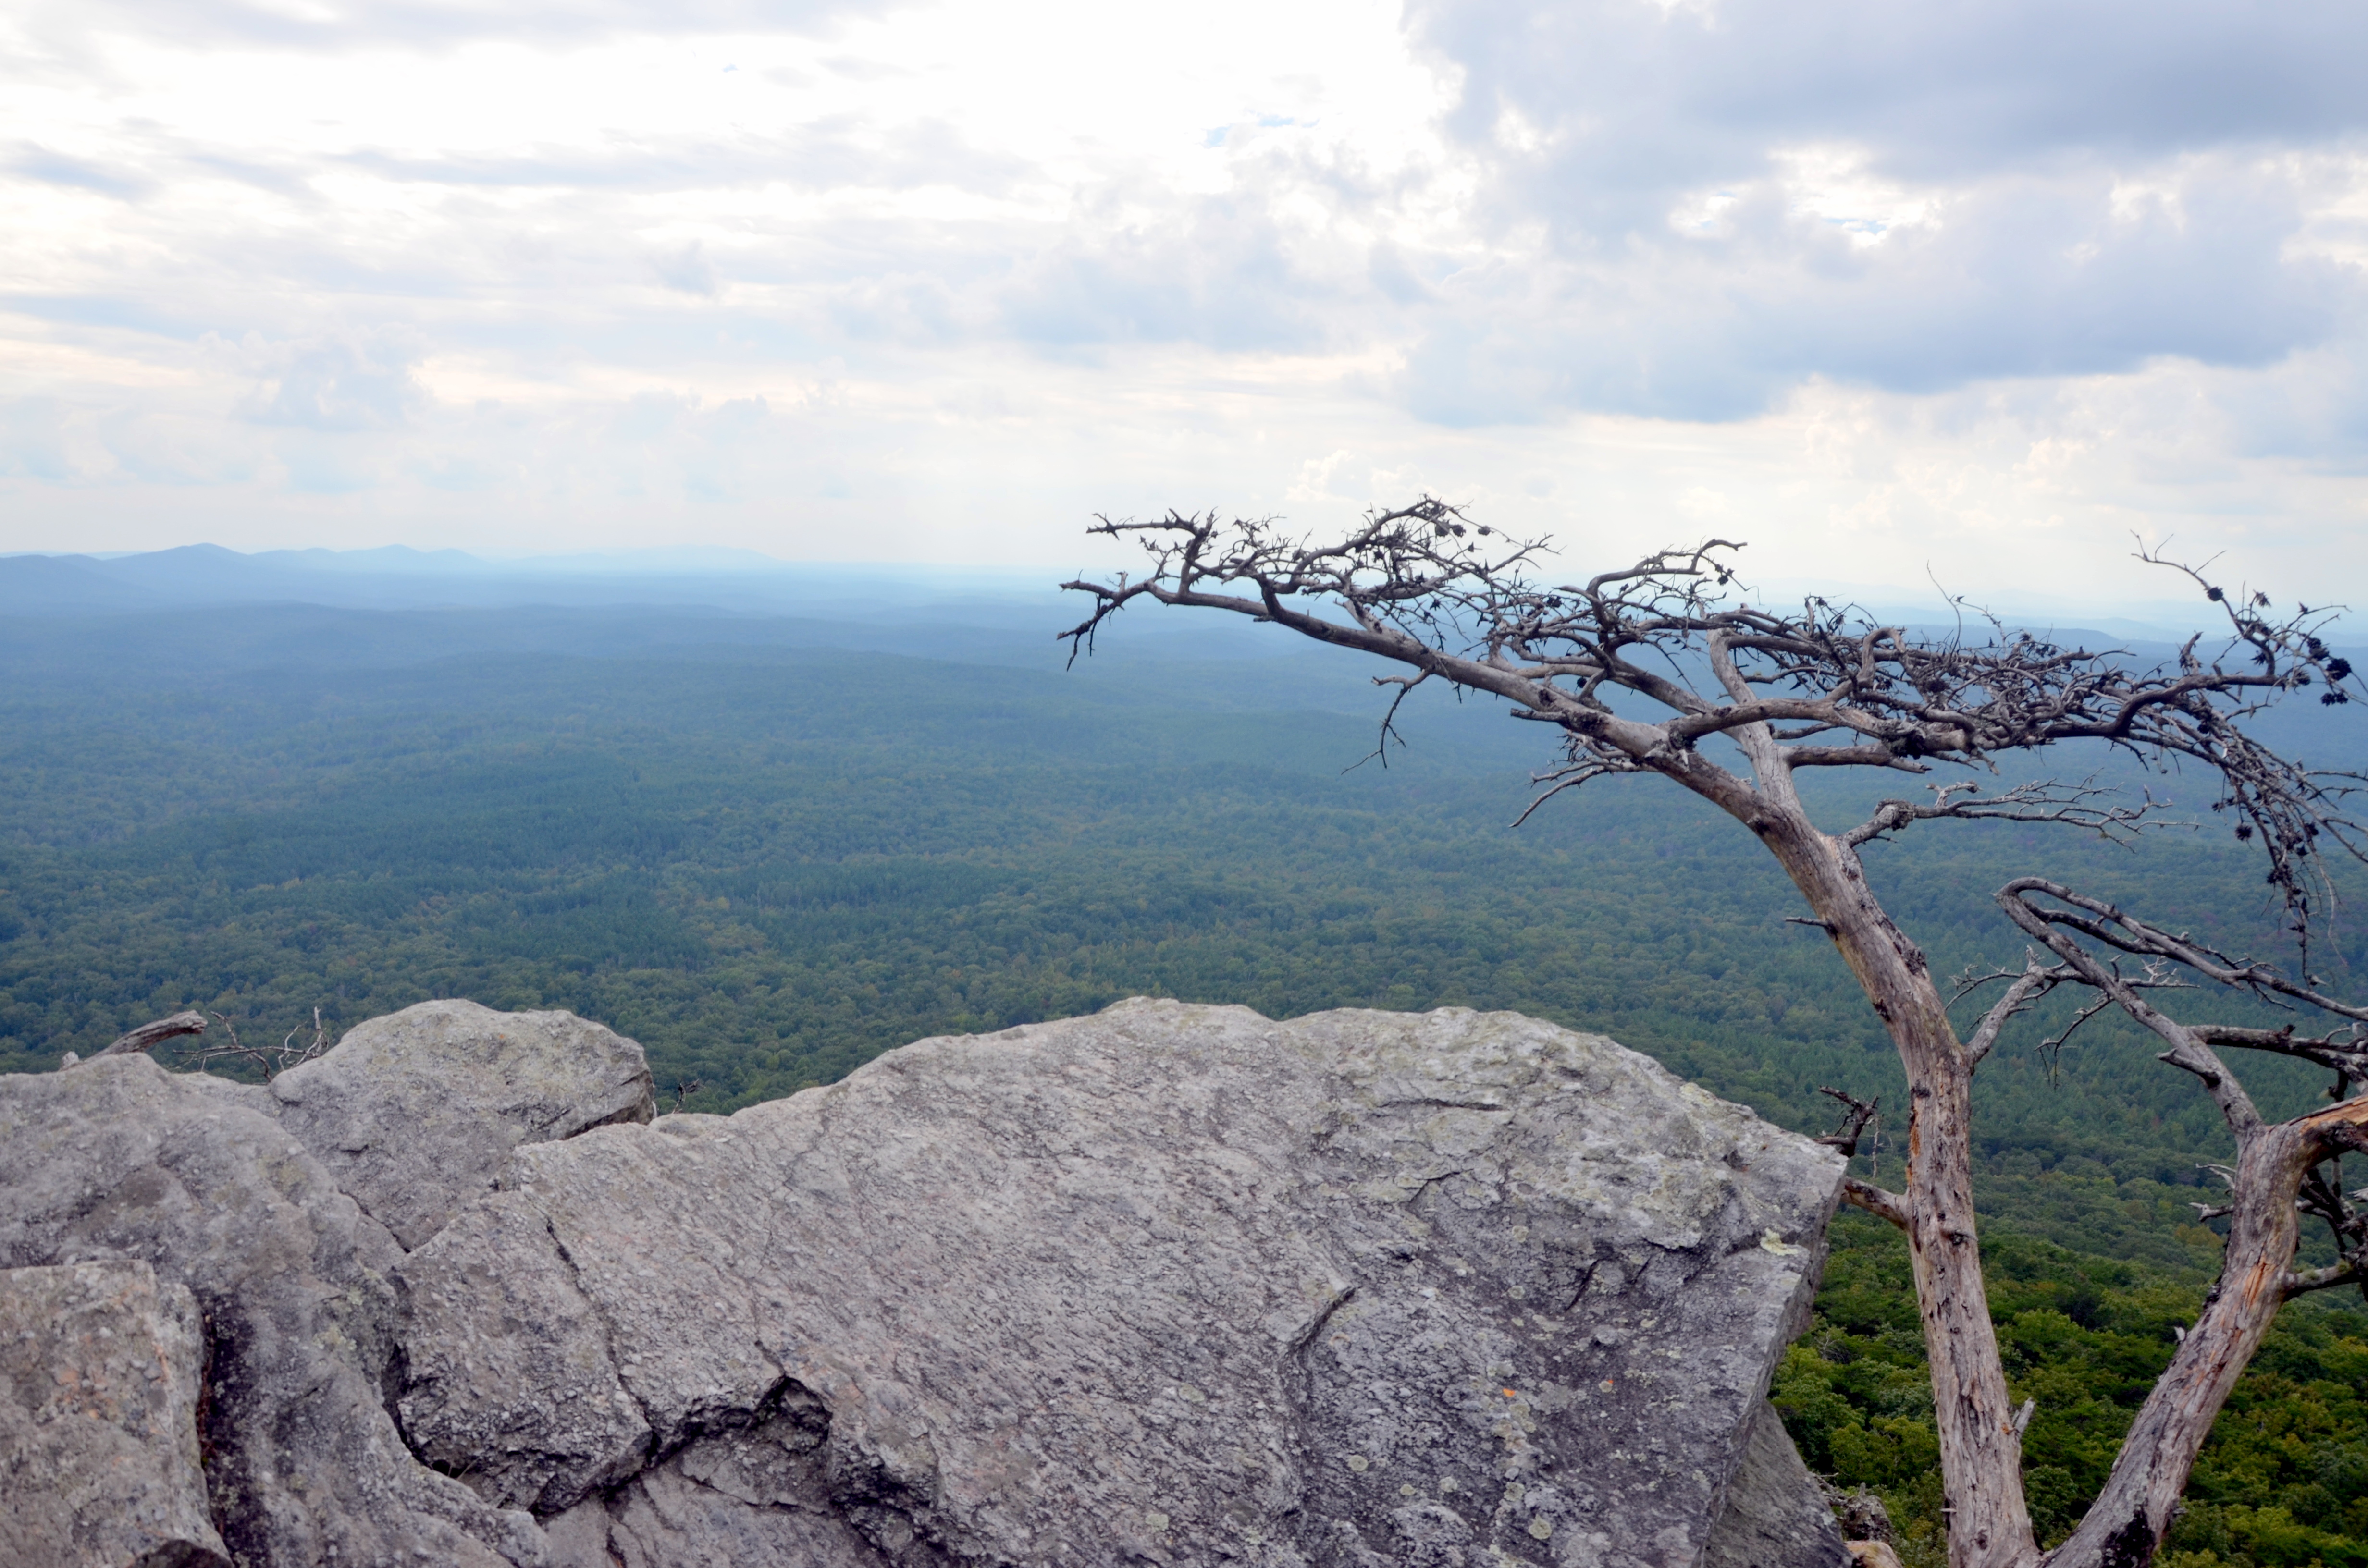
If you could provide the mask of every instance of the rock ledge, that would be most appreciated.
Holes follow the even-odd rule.
[[[1508,1014],[1331,1012],[1276,1024],[1245,1009],[1135,1000],[1092,1017],[905,1046],[835,1085],[724,1117],[651,1114],[640,1048],[582,1020],[433,1003],[356,1029],[332,1052],[261,1091],[109,1057],[59,1074],[0,1079],[0,1267],[135,1259],[203,1311],[211,1358],[206,1483],[228,1557],[243,1564],[431,1561],[555,1568],[934,1564],[1568,1565],[1579,1568],[1834,1568],[1848,1556],[1763,1395],[1782,1346],[1805,1318],[1842,1168],[1838,1156],[1697,1089],[1611,1041]]]

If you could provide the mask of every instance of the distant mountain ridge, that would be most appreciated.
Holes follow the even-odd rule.
[[[753,551],[700,547],[491,560],[456,550],[425,551],[400,545],[349,551],[313,549],[244,552],[203,543],[127,555],[0,554],[0,616],[56,616],[245,604],[313,604],[361,608],[488,608],[515,605],[700,605],[743,612],[775,613],[828,607],[842,619],[869,602],[905,609],[916,594],[932,603],[959,599],[1054,601],[1058,568],[783,562]]]
[[[200,542],[155,551],[120,554],[0,554],[0,616],[57,616],[245,604],[303,604],[380,609],[617,605],[700,606],[739,613],[814,615],[838,622],[906,614],[924,602],[941,623],[949,603],[960,605],[963,625],[1036,629],[1058,623],[1069,604],[1053,586],[1076,570],[1053,566],[786,561],[741,547],[680,546],[497,559],[452,549],[425,551],[399,544],[356,550],[282,549],[246,553]],[[2104,644],[2176,644],[2198,628],[2211,634],[2215,609],[2198,601],[2084,606],[2062,596],[2027,593],[2005,597],[1993,608],[2007,625],[2051,637]],[[1792,607],[1811,591],[1886,623],[1926,628],[1946,625],[1955,613],[1933,597],[1894,587],[1782,579],[1750,588],[1754,598]],[[1969,595],[1963,619],[1978,632],[1984,611]]]

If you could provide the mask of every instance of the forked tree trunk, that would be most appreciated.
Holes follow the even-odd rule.
[[[2368,1098],[2354,1098],[2320,1112],[2252,1131],[2241,1141],[2224,1268],[2203,1309],[2126,1434],[2106,1485],[2073,1535],[2045,1559],[2049,1568],[2143,1568],[2157,1548],[2214,1419],[2264,1337],[2284,1298],[2298,1235],[2297,1195],[2307,1172],[2332,1154],[2361,1150],[2368,1142]]]

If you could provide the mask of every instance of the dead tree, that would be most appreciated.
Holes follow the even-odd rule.
[[[165,1040],[186,1036],[202,1034],[207,1026],[204,1017],[196,1011],[185,1011],[142,1026],[124,1034],[97,1054],[100,1056],[148,1052]]]
[[[2146,1005],[2144,986],[2108,984],[2112,961],[2056,946],[2137,932],[2065,897],[2026,925],[2057,957],[2018,976],[1970,1039],[1960,1040],[1926,957],[1877,903],[1860,862],[1861,846],[1941,819],[2055,823],[2119,836],[2159,818],[2154,800],[2125,801],[2092,785],[2041,782],[2003,789],[1945,776],[1839,834],[1821,831],[1804,806],[1795,778],[1803,768],[1867,768],[1928,778],[1944,767],[1987,774],[2001,757],[2083,740],[2213,777],[2240,836],[2259,842],[2296,936],[2305,940],[2322,857],[2361,842],[2340,810],[2349,781],[2306,770],[2251,739],[2245,722],[2268,703],[2314,687],[2322,703],[2348,702],[2351,669],[2323,643],[2324,611],[2274,617],[2266,597],[2231,594],[2187,573],[2227,613],[2226,646],[2207,653],[2198,637],[2161,667],[1990,627],[1987,634],[1921,637],[1815,598],[1784,611],[1739,601],[1731,543],[1715,540],[1565,585],[1540,576],[1544,541],[1514,541],[1428,497],[1327,541],[1292,537],[1269,522],[1172,514],[1150,522],[1099,520],[1092,532],[1140,541],[1150,556],[1145,576],[1064,585],[1094,598],[1092,613],[1063,636],[1083,653],[1113,615],[1138,599],[1236,614],[1395,664],[1383,750],[1399,701],[1431,680],[1489,695],[1560,733],[1565,755],[1533,805],[1610,775],[1658,774],[1709,801],[1748,828],[1779,861],[1865,992],[1907,1069],[1909,1127],[1902,1192],[1850,1179],[1845,1196],[1906,1231],[1930,1364],[1954,1568],[2025,1568],[2041,1562],[2019,1473],[2022,1413],[2011,1406],[1984,1289],[1972,1197],[1971,1087],[1975,1069],[2009,1019],[2070,969],[2125,1007]],[[2234,1309],[2203,1315],[2132,1433],[2089,1522],[2047,1559],[2055,1568],[2143,1568],[2221,1400],[2260,1336],[2254,1317]],[[2317,1119],[2250,1134],[2237,1182],[2257,1214],[2241,1256],[2262,1259],[2260,1290],[2284,1291],[2294,1226],[2275,1192],[2308,1189],[2309,1173],[2368,1119],[2368,1101],[2347,1099]],[[2179,1064],[2203,1072],[2208,1049],[2192,1027]],[[2031,883],[2006,895],[2031,913]]]

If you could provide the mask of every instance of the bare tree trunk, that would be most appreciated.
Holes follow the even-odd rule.
[[[1973,1204],[1971,1125],[1972,1060],[1954,1032],[1923,953],[1895,926],[1873,896],[1854,847],[1816,829],[1796,807],[1748,823],[1774,852],[1835,942],[1895,1041],[1907,1075],[1911,1111],[1904,1213],[1933,1387],[1952,1568],[2022,1568],[2039,1556],[2021,1479],[2021,1447],[1985,1290]]]
[[[2317,1114],[2258,1130],[2244,1138],[2239,1153],[2225,1266],[2196,1324],[2187,1334],[2125,1436],[2106,1485],[2073,1535],[2045,1559],[2050,1568],[2141,1568],[2152,1559],[2218,1412],[2264,1338],[2282,1303],[2294,1292],[2289,1273],[2299,1231],[2297,1195],[2306,1173],[2329,1155],[2368,1144],[2368,1098],[2355,1098]]]

